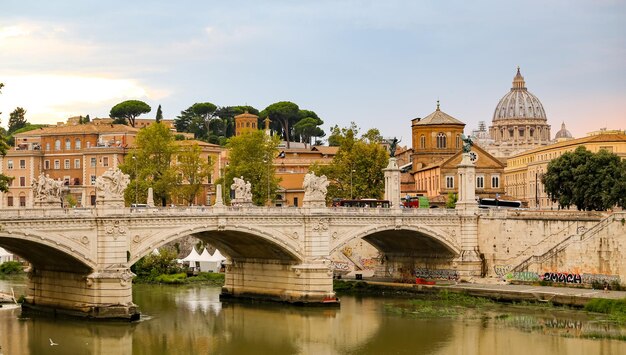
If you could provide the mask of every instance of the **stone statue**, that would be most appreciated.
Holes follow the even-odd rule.
[[[239,178],[235,177],[233,180],[233,184],[231,185],[231,189],[235,191],[235,199],[240,200],[244,200],[246,195],[246,183],[242,176]]]
[[[473,142],[470,136],[467,136],[461,135],[461,138],[464,143],[462,149],[463,153],[469,153],[471,150],[472,145],[473,147]]]
[[[394,139],[388,140],[389,144],[389,153],[390,157],[395,157],[395,153],[397,145],[401,140],[398,140],[396,137],[392,138]]]
[[[248,180],[245,184],[244,193],[244,199],[247,201],[251,201],[252,199],[251,184]]]
[[[119,198],[123,197],[124,191],[130,182],[129,175],[123,173],[121,170],[117,169],[109,168],[104,174],[96,179],[96,186],[97,194],[104,197],[105,199],[112,198]]]
[[[305,175],[303,186],[305,192],[304,201],[325,201],[326,196],[327,192],[327,186],[330,184],[325,175],[318,177],[313,173],[309,173]]]
[[[42,172],[37,179],[33,179],[32,183],[32,187],[34,196],[34,200],[40,202],[59,202],[61,198],[62,191],[64,186],[64,182],[50,178],[48,174],[44,175]]]

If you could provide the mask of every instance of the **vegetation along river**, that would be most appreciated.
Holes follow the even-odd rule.
[[[549,306],[503,305],[488,301],[450,294],[434,302],[420,297],[341,295],[341,308],[299,307],[268,303],[224,303],[219,300],[220,288],[215,286],[184,286],[134,285],[134,300],[141,308],[142,320],[134,323],[105,322],[39,317],[22,317],[20,309],[5,305],[0,311],[0,354],[9,355],[32,354],[260,354],[514,354],[581,354],[626,354],[626,327],[603,316]],[[26,282],[24,278],[0,280],[0,292],[10,292],[12,287],[16,294],[23,294]]]

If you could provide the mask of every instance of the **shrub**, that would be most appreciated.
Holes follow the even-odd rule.
[[[16,261],[9,261],[1,264],[0,265],[0,274],[15,274],[22,273],[23,271],[23,267],[21,263]]]

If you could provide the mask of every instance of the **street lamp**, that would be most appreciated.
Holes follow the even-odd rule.
[[[356,171],[353,169],[351,169],[350,174],[350,198],[352,201],[353,197],[353,173]]]
[[[132,158],[134,162],[135,168],[135,207],[137,207],[138,201],[138,182],[139,180],[137,174],[137,160],[136,156],[133,155]]]
[[[263,162],[268,164],[267,167],[267,206],[269,207],[271,206],[270,189],[270,176],[271,162],[268,156],[267,158],[263,160]]]

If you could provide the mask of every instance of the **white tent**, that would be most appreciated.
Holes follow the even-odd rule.
[[[209,255],[206,249],[203,252],[203,256],[205,253],[210,256],[209,257],[209,265],[212,271],[210,272],[219,272],[221,267],[222,262],[226,260],[226,258],[222,255],[218,249],[217,248],[213,254],[214,255]]]
[[[0,248],[0,264],[4,262],[12,261],[14,260],[14,256],[10,253],[5,250],[6,249]]]
[[[188,256],[182,259],[181,262],[185,263],[185,262],[189,263],[190,268],[195,270],[200,268],[199,262],[200,256],[195,249],[195,247],[192,247],[192,249]]]

